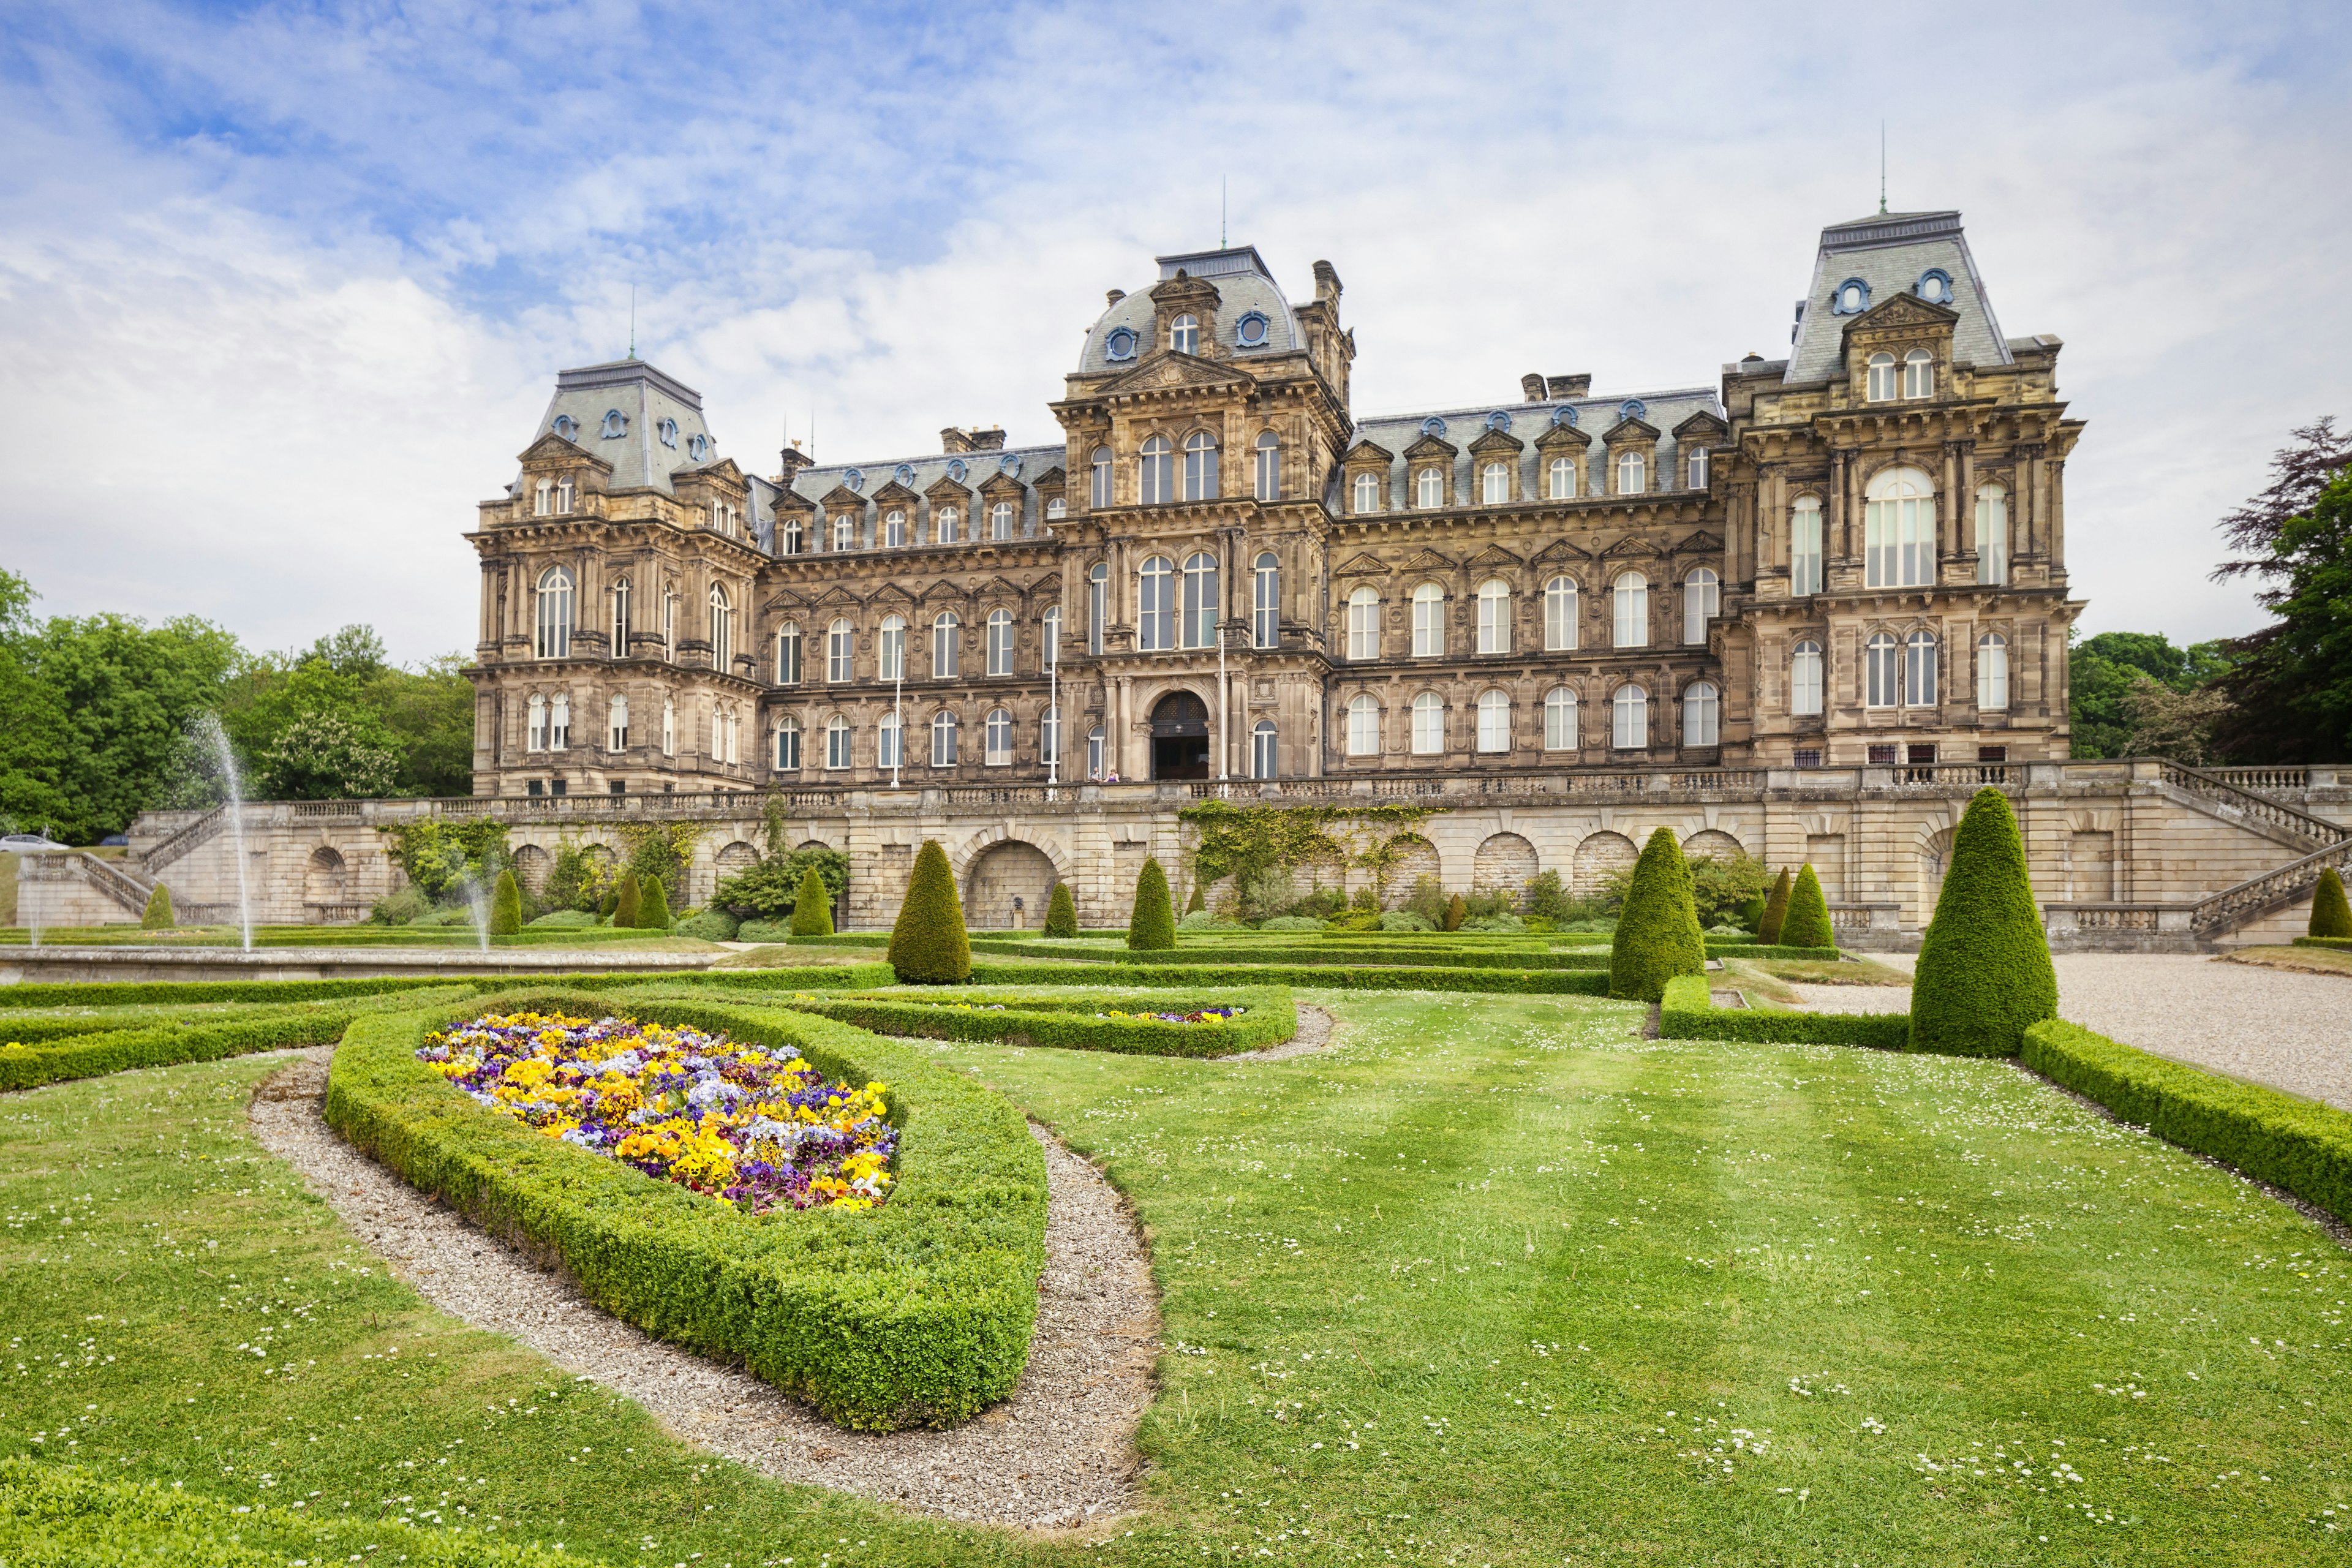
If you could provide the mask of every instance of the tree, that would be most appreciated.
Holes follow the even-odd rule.
[[[625,870],[619,882],[610,923],[614,928],[633,929],[640,927],[643,898],[640,883],[634,870]]]
[[[849,861],[845,852],[814,844],[779,855],[774,854],[717,882],[709,902],[745,919],[781,920],[795,910],[807,871],[816,871],[829,904],[846,895]]]
[[[2078,758],[2160,754],[2192,763],[2198,759],[2179,754],[2184,745],[2201,750],[2206,742],[2197,737],[2195,715],[2210,710],[2210,700],[2183,709],[2150,707],[2151,693],[2193,695],[2230,667],[2221,644],[2213,641],[2179,648],[2161,634],[2108,631],[2069,647],[2071,754]]]
[[[1830,948],[1835,946],[1834,930],[1819,880],[1809,862],[1801,866],[1790,892],[1788,904],[1777,934],[1779,945],[1806,948]]]
[[[1074,901],[1067,884],[1057,880],[1053,889],[1044,929],[1044,935],[1049,938],[1076,938],[1079,933]]]
[[[2057,1016],[2057,981],[2030,880],[2022,840],[2005,795],[1989,786],[1977,792],[1954,835],[1951,860],[1915,968],[1911,1014],[1911,1049],[1945,1054],[2004,1057],[2018,1054],[2026,1026]]]
[[[2222,691],[2210,686],[2179,691],[2135,668],[2124,707],[2131,725],[2129,754],[2159,756],[2194,767],[2210,762],[2216,730],[2227,713],[2231,703]]]
[[[143,930],[163,930],[175,927],[176,920],[172,898],[167,886],[159,881],[152,892],[143,910],[141,925]]]
[[[2253,764],[2340,761],[2352,752],[2352,439],[2336,433],[2332,416],[2292,432],[2293,445],[2274,454],[2271,486],[2221,521],[2220,525],[2234,555],[2215,569],[2216,581],[2249,576],[2262,584],[2256,600],[2278,617],[2273,624],[2225,646],[2233,661],[2218,683],[2229,704],[2216,731],[2217,748],[2233,761]]]
[[[490,908],[488,934],[494,936],[509,936],[520,934],[523,925],[521,892],[510,868],[501,870],[496,882]]]
[[[804,869],[793,910],[790,931],[794,937],[829,936],[835,932],[831,913],[831,898],[820,871],[813,863]]]
[[[1461,894],[1455,893],[1449,898],[1445,906],[1442,929],[1448,931],[1458,931],[1468,914],[1465,901]]]
[[[363,710],[353,714],[320,710],[302,713],[281,730],[257,761],[252,793],[259,799],[337,799],[381,797],[394,793],[401,762],[399,750],[378,719]]]
[[[663,878],[655,876],[644,879],[640,885],[639,928],[667,932],[674,922]]]
[[[1138,877],[1127,943],[1130,950],[1144,951],[1168,950],[1176,947],[1175,921],[1168,882],[1155,856],[1147,858]]]
[[[1780,933],[1791,896],[1792,879],[1790,872],[1784,867],[1780,871],[1768,896],[1762,919],[1758,927],[1758,939],[1760,943],[1776,944],[1780,942]]]
[[[2338,871],[2332,867],[2324,869],[2315,891],[2307,934],[2318,938],[2352,939],[2352,905],[2348,905],[2344,883]]]
[[[1610,995],[1619,999],[1659,1001],[1665,983],[1675,976],[1705,974],[1705,944],[1692,897],[1689,866],[1672,828],[1662,826],[1653,832],[1635,866],[1619,917],[1611,953]]]
[[[901,984],[950,984],[970,980],[971,970],[970,942],[953,874],[944,850],[936,840],[926,839],[919,849],[908,887],[894,925],[887,957]]]

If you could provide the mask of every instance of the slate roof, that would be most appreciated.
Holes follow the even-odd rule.
[[[945,479],[971,493],[964,505],[967,539],[975,518],[984,519],[987,501],[980,493],[982,486],[1001,473],[1016,480],[1021,486],[1021,513],[1014,529],[1016,538],[1030,538],[1043,530],[1043,506],[1034,487],[1037,477],[1065,463],[1066,447],[1057,445],[950,454],[941,453],[808,467],[795,476],[791,494],[824,514],[825,498],[840,488],[849,488],[862,497],[861,548],[872,548],[877,509],[871,497],[894,481],[928,499],[905,504],[911,522],[929,527],[933,509],[927,491]],[[772,523],[777,487],[763,485],[769,493],[766,514]],[[961,478],[957,479],[951,466],[961,464]],[[829,532],[820,525],[819,533],[829,539]]]
[[[1427,466],[1401,455],[1423,436],[1423,426],[1433,417],[1444,421],[1443,439],[1455,447],[1452,493],[1458,498],[1474,495],[1473,470],[1482,462],[1468,448],[1486,431],[1489,416],[1500,412],[1509,419],[1508,434],[1525,444],[1518,457],[1522,495],[1541,496],[1543,455],[1535,444],[1567,411],[1577,426],[1592,438],[1587,452],[1600,454],[1605,436],[1627,416],[1626,405],[1641,404],[1640,420],[1661,432],[1650,478],[1654,490],[1664,476],[1677,473],[1675,428],[1695,414],[1703,412],[1726,420],[1723,405],[1716,388],[1700,387],[1588,395],[1575,398],[1503,404],[1367,417],[1358,421],[1348,446],[1368,439],[1392,454],[1386,510],[1410,510],[1408,470]],[[1346,510],[1334,500],[1334,512]]]
[[[1912,291],[1928,271],[1942,270],[1951,281],[1951,298],[1945,302],[1958,312],[1953,350],[1955,359],[1981,365],[2014,363],[1967,244],[1958,210],[1879,215],[1824,227],[1811,282],[1805,299],[1800,301],[1785,381],[1790,384],[1825,380],[1841,373],[1843,329],[1852,317],[1832,313],[1832,300],[1844,281],[1858,278],[1869,287],[1869,305],[1880,304],[1897,292]]]
[[[1236,363],[1246,365],[1251,359],[1302,347],[1305,337],[1283,291],[1253,246],[1155,258],[1160,282],[1172,279],[1180,269],[1212,285],[1219,294],[1217,331]],[[1153,349],[1154,308],[1148,289],[1128,294],[1108,308],[1087,331],[1077,371],[1082,374],[1125,369]],[[1255,347],[1241,347],[1235,334],[1238,322],[1254,309],[1267,318],[1266,342]],[[1139,340],[1138,354],[1127,360],[1111,361],[1105,347],[1111,332],[1122,325],[1136,332]]]
[[[557,388],[538,426],[538,435],[553,430],[560,416],[567,416],[576,424],[572,442],[614,467],[610,486],[614,489],[648,488],[672,492],[671,474],[717,460],[719,454],[704,419],[699,393],[643,361],[632,359],[558,372]],[[605,435],[607,415],[617,411],[622,416],[620,435]],[[675,422],[675,445],[663,441],[663,422]],[[699,435],[708,443],[701,458],[692,455],[692,438]]]

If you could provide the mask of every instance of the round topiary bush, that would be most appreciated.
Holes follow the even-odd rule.
[[[741,924],[732,913],[723,909],[709,908],[682,918],[672,929],[672,934],[719,942],[737,941]]]
[[[1808,862],[1801,868],[1790,891],[1783,917],[1775,937],[1770,939],[1784,946],[1823,948],[1835,946],[1833,927],[1816,873]]]
[[[642,883],[638,923],[641,928],[667,933],[673,922],[664,882],[660,877],[647,877]]]
[[[1127,945],[1132,950],[1145,951],[1172,949],[1175,945],[1175,921],[1168,882],[1156,858],[1149,858],[1138,877]]]
[[[831,910],[831,896],[816,867],[812,865],[806,868],[796,894],[791,919],[791,933],[798,937],[827,936],[835,933]]]
[[[1436,929],[1425,917],[1411,910],[1398,910],[1385,912],[1381,918],[1380,929],[1387,931],[1430,932]]]
[[[1766,900],[1764,910],[1757,930],[1759,942],[1769,944],[1778,944],[1792,890],[1792,879],[1790,871],[1784,867],[1780,871]]]
[[[159,881],[151,894],[142,916],[141,928],[146,930],[173,929],[176,924],[175,913],[168,888]],[[2339,887],[2338,898],[2340,902],[2341,895]]]
[[[635,871],[629,870],[624,872],[617,886],[611,915],[611,925],[617,929],[632,929],[639,927],[642,900],[641,889]]]
[[[1043,934],[1050,938],[1076,938],[1079,932],[1073,898],[1066,883],[1057,881],[1053,888]]]
[[[895,924],[887,957],[901,984],[958,984],[970,979],[971,972],[970,942],[952,871],[944,850],[936,840],[926,839],[918,853],[908,886]]]
[[[2323,870],[2315,891],[2307,934],[2314,937],[2352,939],[2352,904],[2348,904],[2343,880],[2336,868],[2327,868]]]
[[[2019,1053],[2026,1027],[2055,1017],[2059,992],[2047,942],[2032,894],[2021,837],[2008,801],[1999,789],[1979,789],[1955,833],[1948,868],[1916,965],[1912,997],[1910,1049],[1956,1055],[2006,1057]]]
[[[1673,829],[1662,826],[1653,832],[1636,864],[1618,919],[1611,959],[1610,995],[1621,999],[1659,1001],[1668,979],[1705,973],[1705,947],[1697,920],[1687,863]]]

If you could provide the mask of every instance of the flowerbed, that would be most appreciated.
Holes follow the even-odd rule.
[[[1246,1009],[1239,1006],[1228,1005],[1185,1012],[1160,1012],[1129,1013],[1114,1009],[1094,1015],[1098,1019],[1123,1019],[1150,1021],[1171,1024],[1183,1024],[1223,1023],[1242,1016]]]
[[[688,1026],[525,1012],[482,1016],[429,1035],[416,1055],[479,1103],[555,1138],[759,1214],[777,1207],[866,1209],[885,1201],[898,1134],[886,1119],[885,1085],[830,1083],[791,1046],[755,1047]]]

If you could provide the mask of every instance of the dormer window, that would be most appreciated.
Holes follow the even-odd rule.
[[[553,495],[554,482],[551,477],[542,476],[538,479],[534,490],[533,515],[543,516],[551,514],[553,508]]]
[[[618,409],[612,409],[603,417],[602,437],[607,439],[625,437],[628,429],[628,417]]]
[[[554,493],[555,511],[560,515],[572,513],[575,506],[575,481],[572,475],[564,475],[557,479]]]
[[[1433,467],[1420,469],[1416,478],[1416,506],[1423,509],[1433,509],[1443,506],[1444,499],[1444,479],[1443,470]]]
[[[698,462],[703,461],[709,455],[710,445],[708,437],[698,433],[688,437],[688,449],[692,459]]]
[[[1851,278],[1839,285],[1832,296],[1832,313],[1838,315],[1854,315],[1862,313],[1869,308],[1870,286],[1859,278]]]
[[[1883,352],[1871,355],[1867,363],[1865,400],[1874,403],[1895,400],[1897,394],[1897,368],[1894,354]]]
[[[1252,310],[1244,314],[1235,324],[1235,342],[1237,346],[1247,349],[1264,347],[1268,339],[1269,319],[1262,312]]]
[[[569,441],[575,438],[579,427],[577,422],[567,414],[557,416],[552,424],[553,432],[562,438]]]
[[[787,555],[796,555],[803,552],[803,525],[798,518],[785,520],[778,532],[779,552]]]
[[[1199,331],[1198,318],[1189,313],[1178,316],[1171,323],[1170,332],[1170,346],[1171,351],[1190,354],[1197,353]]]
[[[1359,515],[1375,513],[1379,509],[1379,478],[1371,473],[1360,473],[1353,479],[1352,512]]]
[[[1689,461],[1688,488],[1695,489],[1706,489],[1709,484],[1710,453],[1706,447],[1695,447],[1690,454]]]
[[[1617,463],[1618,494],[1639,494],[1646,490],[1646,466],[1643,455],[1637,451],[1628,451],[1620,455]]]
[[[1138,342],[1137,333],[1127,328],[1121,327],[1113,330],[1106,338],[1105,348],[1107,359],[1112,362],[1122,362],[1134,359]]]
[[[866,478],[859,468],[852,468],[845,470],[842,479],[843,484],[852,491],[861,493]]]
[[[1915,286],[1915,292],[1919,299],[1932,303],[1948,305],[1953,300],[1953,289],[1950,276],[1940,269],[1930,269],[1921,276]]]
[[[950,481],[960,485],[963,483],[968,472],[968,466],[961,458],[957,458],[950,460],[947,467],[947,475]]]
[[[902,510],[892,510],[886,514],[884,520],[883,544],[886,549],[902,549],[907,544],[906,514]]]
[[[1904,397],[1908,398],[1928,398],[1934,395],[1935,371],[1933,356],[1928,350],[1922,348],[1910,351],[1905,357],[1904,373]]]
[[[1066,515],[1066,503],[1061,497],[1054,497],[1047,501],[1045,515],[1048,521],[1062,520]]]
[[[1488,505],[1507,503],[1510,500],[1510,470],[1507,463],[1494,462],[1485,465],[1482,473],[1482,500]]]
[[[912,487],[915,476],[914,469],[909,464],[900,464],[894,469],[893,476],[894,481],[902,486]]]
[[[677,445],[678,426],[675,419],[664,418],[657,423],[656,430],[658,437],[664,446],[675,448]]]

